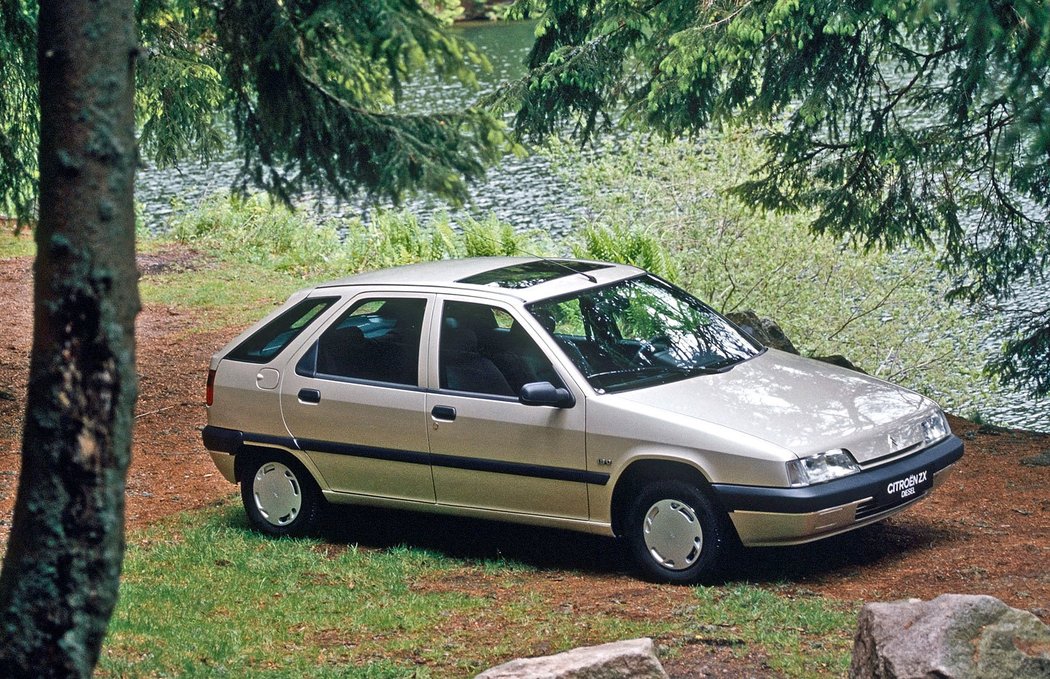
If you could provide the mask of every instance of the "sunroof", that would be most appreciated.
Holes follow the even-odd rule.
[[[462,279],[458,282],[470,284],[495,286],[503,288],[521,289],[573,274],[584,273],[609,266],[608,265],[570,260],[553,260],[547,259],[512,265],[487,271]]]

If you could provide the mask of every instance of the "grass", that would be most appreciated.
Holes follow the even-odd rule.
[[[181,515],[130,535],[120,597],[98,671],[98,677],[157,676],[203,677],[237,675],[268,677],[466,677],[517,656],[560,652],[574,647],[643,636],[654,637],[672,657],[686,644],[703,643],[763,655],[773,670],[790,677],[842,676],[848,664],[855,610],[848,604],[740,583],[717,587],[675,588],[651,586],[654,607],[671,596],[684,604],[664,610],[648,608],[646,618],[613,602],[576,601],[574,593],[556,596],[544,586],[552,579],[576,577],[572,572],[544,569],[516,560],[455,556],[456,549],[396,545],[383,548],[362,548],[343,538],[271,539],[249,530],[241,508],[231,501],[219,507]]]
[[[525,251],[547,253],[552,246],[542,232],[516,233],[513,228],[494,219],[478,220],[468,219],[457,231],[445,217],[438,217],[428,223],[421,223],[412,213],[382,211],[373,213],[368,225],[357,219],[334,220],[321,225],[312,223],[303,213],[294,213],[261,197],[242,198],[219,195],[177,220],[167,238],[211,252],[224,261],[258,266],[309,281],[337,278],[365,270],[446,258],[521,254]]]
[[[206,331],[229,326],[244,327],[253,323],[297,289],[366,270],[452,257],[511,255],[524,253],[549,253],[553,247],[544,233],[516,233],[512,228],[493,219],[468,221],[458,231],[441,216],[426,225],[406,212],[376,212],[367,226],[359,220],[346,220],[318,226],[304,216],[258,197],[243,199],[220,194],[177,219],[169,233],[159,237],[140,234],[138,252],[161,253],[173,244],[202,254],[192,265],[192,276],[176,266],[169,271],[144,275],[139,286],[142,302],[190,311],[200,319],[194,331]]]
[[[729,637],[744,646],[755,646],[772,652],[769,662],[772,668],[789,676],[805,677],[826,674],[842,676],[848,668],[849,656],[852,649],[852,632],[855,626],[856,612],[852,607],[815,597],[800,597],[786,589],[780,592],[745,584],[735,584],[725,587],[702,587],[697,589],[698,605],[694,616],[705,621],[702,626],[705,630],[713,628],[729,631]]]
[[[206,265],[189,274],[181,271],[145,275],[139,281],[139,292],[144,303],[193,311],[198,321],[194,329],[200,331],[213,330],[228,326],[245,327],[262,317],[295,291],[309,284],[301,279],[256,264]]]
[[[29,226],[24,226],[20,233],[16,233],[14,222],[0,218],[0,258],[31,256],[35,254],[35,245],[32,230]]]

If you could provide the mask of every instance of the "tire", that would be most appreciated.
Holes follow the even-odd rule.
[[[314,479],[299,462],[289,455],[274,451],[256,454],[244,467],[240,481],[242,501],[250,522],[255,529],[272,536],[301,536],[310,533],[318,524],[324,505],[324,499]]]
[[[727,516],[717,508],[707,495],[692,485],[676,480],[661,480],[646,484],[628,508],[624,533],[630,555],[647,578],[659,582],[679,584],[692,584],[702,579],[710,579],[721,567],[731,533]]]

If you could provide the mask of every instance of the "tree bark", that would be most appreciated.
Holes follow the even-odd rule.
[[[135,262],[133,187],[136,158],[133,110],[133,71],[136,48],[133,0],[44,0],[39,4],[38,57],[40,84],[40,198],[35,269],[33,344],[23,437],[21,473],[11,533],[0,579],[0,676],[90,676],[97,662],[104,634],[115,604],[124,548],[124,493],[137,384],[134,366],[134,320],[139,308]]]

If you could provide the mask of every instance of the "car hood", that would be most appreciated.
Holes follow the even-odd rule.
[[[909,390],[860,373],[771,349],[722,373],[699,376],[667,384],[615,394],[616,398],[706,422],[757,437],[799,455],[805,455],[835,448],[847,448],[860,463],[919,447],[923,440],[921,422],[937,407],[929,399]]]

